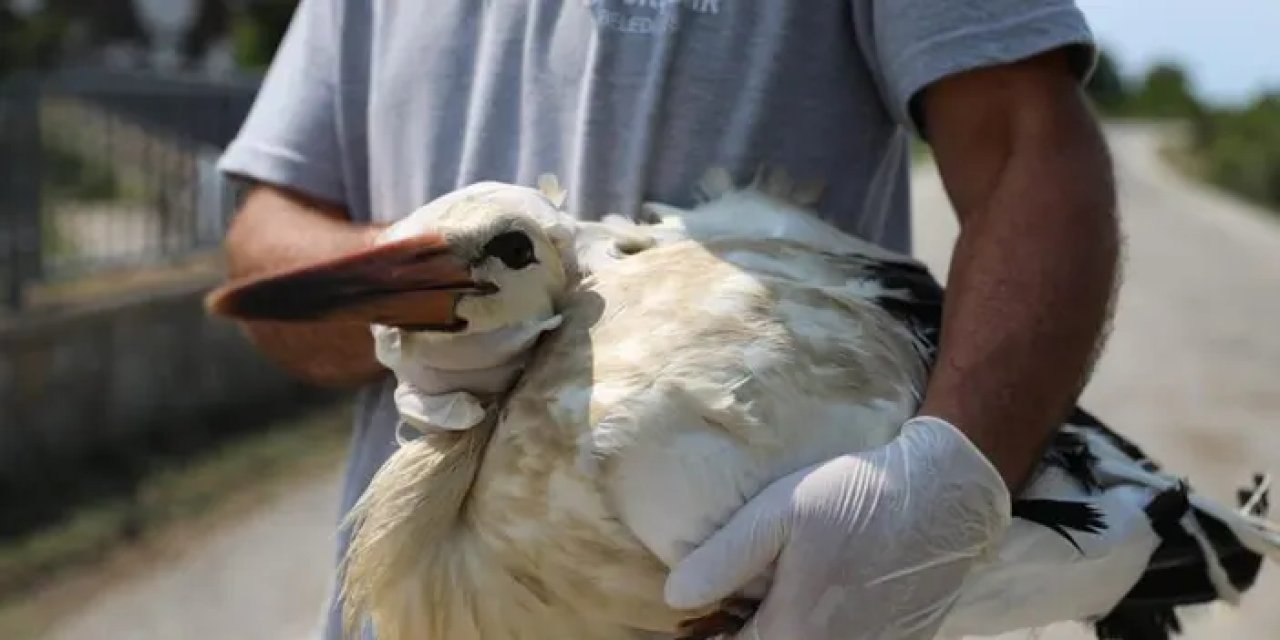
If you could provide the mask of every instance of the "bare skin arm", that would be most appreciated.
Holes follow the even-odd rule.
[[[938,363],[928,387],[921,412],[946,419],[966,433],[993,463],[1013,491],[1025,483],[1049,438],[1081,391],[1102,341],[1118,273],[1119,238],[1111,164],[1104,139],[1062,51],[1019,63],[962,74],[939,82],[924,93],[922,103],[929,136],[944,183],[962,226],[951,264]]]
[[[380,227],[353,224],[343,208],[315,200],[298,193],[267,185],[259,184],[251,187],[228,231],[225,242],[229,275],[233,278],[245,277],[323,260],[370,246]],[[269,358],[291,373],[313,384],[331,387],[351,387],[371,381],[385,371],[374,358],[372,337],[367,325],[355,323],[290,324],[266,322],[246,322],[241,325],[255,345]]]

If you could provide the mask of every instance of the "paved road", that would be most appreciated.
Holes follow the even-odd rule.
[[[273,498],[248,517],[206,538],[201,544],[154,570],[135,577],[85,604],[82,610],[55,629],[49,637],[58,640],[304,640],[313,638],[327,587],[327,571],[334,553],[330,531],[336,516],[337,477],[327,476],[311,484],[301,485]]]
[[[1146,445],[1150,452],[1213,494],[1228,498],[1253,468],[1280,473],[1280,250],[1280,226],[1252,208],[1181,181],[1159,162],[1150,130],[1128,127],[1113,130],[1128,247],[1127,281],[1110,346],[1086,395],[1086,404]],[[284,496],[168,566],[136,578],[89,602],[52,636],[60,640],[212,640],[256,638],[290,640],[304,638],[314,623],[326,588],[325,570],[330,561],[336,485],[332,477]],[[1280,569],[1271,567],[1240,609],[1208,608],[1189,624],[1187,638],[1262,640],[1280,637]],[[955,227],[935,173],[920,170],[916,185],[920,253],[942,274]],[[1074,625],[1061,625],[1039,635],[1046,640],[1084,639]]]

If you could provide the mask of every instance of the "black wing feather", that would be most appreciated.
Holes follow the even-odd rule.
[[[1093,534],[1106,530],[1106,524],[1100,511],[1089,503],[1046,499],[1019,499],[1012,504],[1012,515],[1044,526],[1063,537],[1083,555],[1083,550],[1067,530]]]

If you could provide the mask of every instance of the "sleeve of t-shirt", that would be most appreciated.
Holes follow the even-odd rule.
[[[221,157],[218,166],[224,174],[234,178],[246,178],[290,188],[335,204],[347,204],[347,197],[344,185],[337,121],[336,95],[337,81],[337,52],[339,48],[338,9],[334,0],[302,0],[298,5],[244,123]]]
[[[884,99],[895,120],[914,131],[921,131],[914,101],[923,88],[947,76],[972,69],[1017,61],[1051,50],[1066,47],[1070,49],[1075,71],[1082,82],[1092,73],[1097,54],[1094,38],[1083,14],[1072,0],[852,0],[854,25],[860,45],[880,83]]]

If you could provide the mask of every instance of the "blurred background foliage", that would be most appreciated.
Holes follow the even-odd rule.
[[[264,72],[286,31],[297,0],[263,0],[240,8],[234,12],[231,21],[231,32],[236,62],[243,68]]]
[[[105,45],[129,44],[144,47],[147,37],[130,0],[41,0],[39,10],[20,10],[15,6],[21,3],[0,1],[0,77],[17,69],[44,69],[97,59]],[[286,30],[298,0],[255,0],[251,2],[228,0],[223,2],[201,2],[194,26],[185,36],[182,47],[189,60],[198,60],[213,48],[229,42],[235,62],[242,71],[259,72],[264,71]]]
[[[1179,164],[1214,184],[1274,210],[1280,210],[1280,89],[1257,96],[1243,105],[1210,105],[1197,96],[1184,70],[1177,63],[1167,62],[1154,65],[1140,78],[1126,79],[1119,72],[1113,59],[1104,52],[1087,89],[1102,115],[1119,118],[1180,119],[1188,124],[1187,148],[1180,150]]]
[[[70,22],[64,13],[59,11],[45,11],[26,16],[21,15],[8,6],[0,6],[0,78],[15,69],[30,68],[48,68],[57,62],[64,40],[71,30]]]

